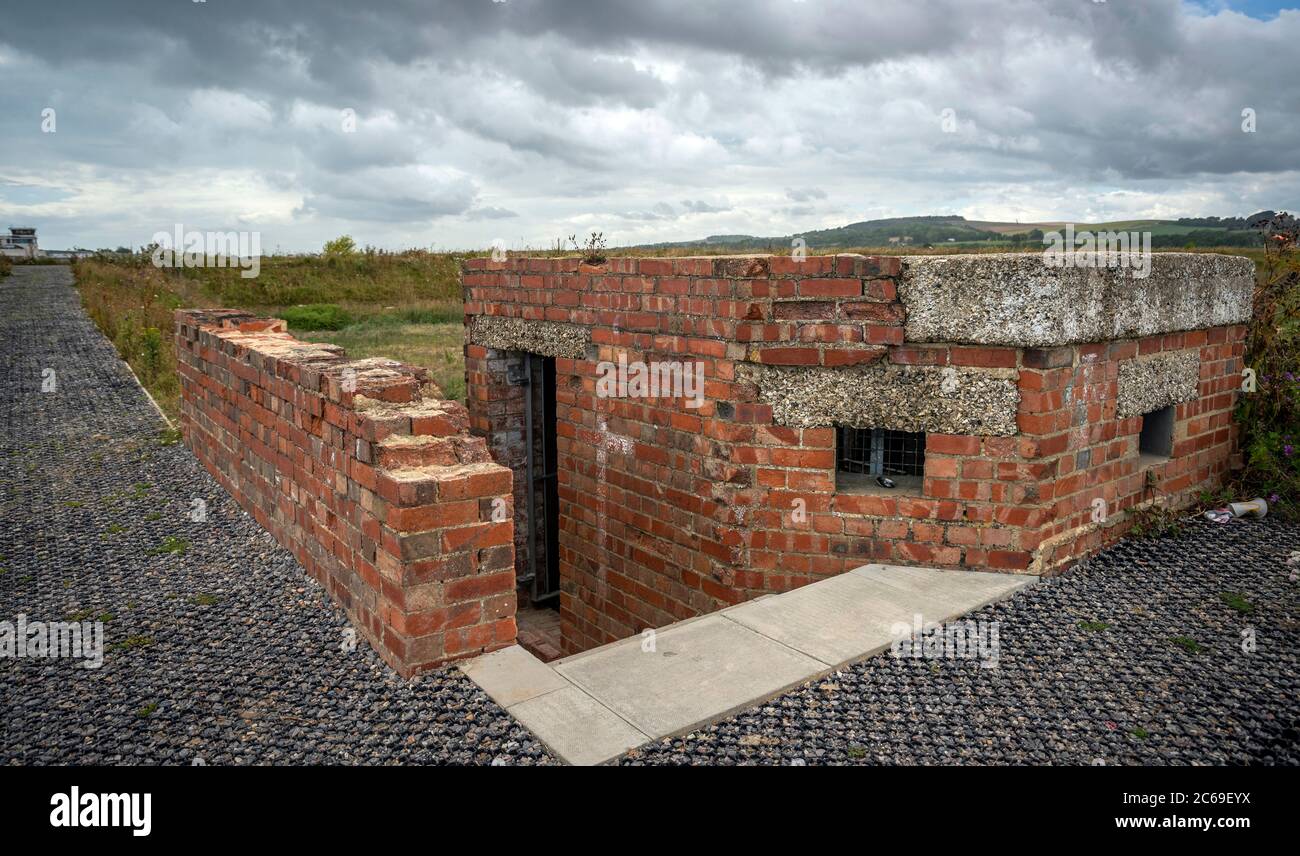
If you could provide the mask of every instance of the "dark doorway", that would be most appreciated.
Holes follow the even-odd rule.
[[[526,505],[528,558],[527,575],[531,582],[531,600],[533,605],[558,605],[559,583],[559,523],[556,424],[556,367],[554,358],[524,354],[524,371],[526,379],[525,412],[526,482],[529,487],[526,493]]]

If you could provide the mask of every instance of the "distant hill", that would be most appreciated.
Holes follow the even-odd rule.
[[[969,221],[960,216],[917,216],[862,221],[831,229],[814,230],[782,236],[757,236],[741,234],[713,235],[698,240],[640,245],[640,249],[665,249],[694,247],[725,248],[742,251],[789,247],[796,237],[803,238],[809,249],[850,248],[855,247],[926,246],[974,244],[1041,245],[1043,233],[1065,228],[1064,222],[1018,223],[987,221]],[[1182,218],[1175,220],[1139,220],[1092,224],[1076,223],[1075,230],[1152,232],[1152,247],[1255,247],[1262,241],[1255,225],[1269,219],[1275,212],[1262,211],[1245,218]]]

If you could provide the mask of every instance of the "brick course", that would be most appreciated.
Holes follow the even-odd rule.
[[[1127,510],[1158,495],[1175,505],[1223,476],[1236,441],[1231,412],[1242,363],[1244,327],[1236,325],[1115,341],[1037,348],[905,340],[906,306],[898,299],[904,259],[845,255],[820,257],[613,258],[598,266],[571,259],[470,259],[462,269],[468,342],[465,349],[471,431],[494,440],[512,428],[503,366],[516,355],[507,336],[476,336],[486,317],[531,330],[515,349],[543,335],[528,323],[539,320],[590,334],[584,356],[556,356],[562,647],[572,653],[767,593],[782,591],[874,561],[1025,573],[1056,573],[1125,531]],[[924,479],[918,492],[856,493],[836,491],[834,424],[806,427],[778,424],[751,367],[848,371],[877,366],[952,367],[1015,379],[1014,424],[998,436],[928,433]],[[1136,451],[1142,417],[1118,418],[1119,366],[1138,355],[1195,353],[1201,369],[1196,399],[1177,404],[1173,455],[1165,464],[1141,465]],[[622,398],[597,396],[597,365],[627,360],[701,362],[706,394],[698,409],[679,398]],[[1105,522],[1091,519],[1096,498],[1107,502]]]
[[[515,637],[515,610],[511,471],[493,462],[482,439],[467,433],[468,415],[461,403],[444,400],[423,369],[385,360],[349,360],[337,346],[302,343],[286,333],[284,322],[230,310],[180,310],[175,313],[176,350],[181,388],[181,426],[186,442],[214,478],[345,607],[353,624],[388,663],[405,676],[450,661],[511,645]]]

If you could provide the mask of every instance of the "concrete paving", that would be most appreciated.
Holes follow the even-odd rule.
[[[514,716],[548,746],[553,753],[569,764],[583,766],[600,764],[616,758],[629,750],[648,742],[651,738],[619,717],[586,692],[574,686],[567,687],[538,696],[507,708],[507,712]]]
[[[725,612],[727,618],[816,659],[824,668],[836,666],[884,650],[893,640],[892,626],[901,621],[911,625],[912,615],[891,588],[853,573],[847,573],[837,577],[778,596],[764,598],[734,607]]]
[[[799,684],[826,668],[822,663],[728,619],[719,613],[658,631],[652,640],[638,637],[557,663],[556,670],[654,739],[691,730],[697,723],[710,721]]]
[[[514,646],[478,657],[464,664],[462,669],[468,677],[481,687],[485,688],[497,703],[508,708],[541,695],[568,687],[569,683],[553,669],[520,646]]]
[[[903,627],[948,621],[1004,598],[1035,581],[1033,577],[880,565],[872,565],[786,593],[768,596],[640,636],[623,640],[547,664],[517,646],[463,663],[460,669],[564,761],[580,765],[605,763],[642,744],[665,737],[687,733],[834,670],[888,649]]]

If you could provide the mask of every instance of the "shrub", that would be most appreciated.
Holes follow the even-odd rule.
[[[278,314],[293,328],[303,330],[339,330],[349,325],[352,320],[348,313],[336,304],[310,304],[301,306],[288,307]]]
[[[354,240],[349,235],[344,235],[326,242],[324,246],[324,255],[329,258],[352,256],[356,251],[356,245]]]
[[[12,268],[12,264],[8,256],[0,255],[0,277],[4,277],[10,275]]]
[[[1241,485],[1247,494],[1266,497],[1276,512],[1293,519],[1300,515],[1300,246],[1300,221],[1282,212],[1260,226],[1266,242],[1255,291],[1253,321],[1247,337],[1246,364],[1255,374],[1256,390],[1241,395],[1236,417],[1241,429],[1245,468]]]

